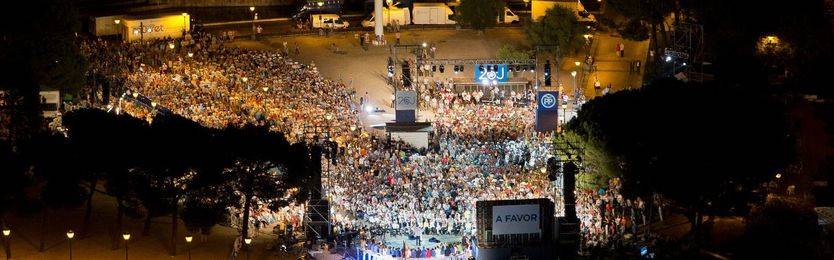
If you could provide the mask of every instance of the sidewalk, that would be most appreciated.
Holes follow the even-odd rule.
[[[93,213],[88,237],[80,237],[84,215],[84,207],[70,210],[51,211],[46,224],[47,230],[41,230],[41,213],[24,214],[18,213],[7,215],[7,220],[12,231],[11,236],[12,259],[33,260],[69,259],[70,245],[65,233],[71,228],[76,234],[72,242],[73,259],[125,259],[125,244],[120,235],[121,231],[116,232],[119,238],[119,247],[113,251],[110,236],[115,230],[115,199],[97,192],[94,196]],[[128,243],[128,259],[188,259],[188,246],[184,238],[186,234],[185,225],[180,221],[177,232],[177,255],[170,256],[171,227],[170,216],[153,218],[149,236],[142,236],[143,219],[136,219],[125,216],[123,229],[131,233]],[[208,236],[194,235],[193,241],[190,245],[191,259],[227,259],[231,253],[233,244],[239,232],[235,229],[224,226],[214,226]],[[266,250],[270,243],[274,240],[272,236],[263,234],[254,238],[250,259],[298,258],[298,256]],[[44,252],[38,252],[42,233],[45,239]],[[241,260],[245,256],[245,252],[241,252]]]

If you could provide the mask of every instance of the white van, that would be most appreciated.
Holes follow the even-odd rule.
[[[508,8],[506,6],[504,9],[504,14],[498,17],[498,21],[499,23],[510,24],[514,24],[520,22],[520,18]],[[503,20],[502,17],[502,16],[503,16]]]
[[[321,28],[340,29],[344,29],[348,27],[349,23],[343,20],[339,15],[335,14],[311,14],[310,17],[312,28]]]

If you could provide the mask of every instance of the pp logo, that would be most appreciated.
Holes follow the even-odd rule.
[[[556,105],[557,101],[557,100],[553,94],[548,94],[545,94],[541,97],[540,104],[543,108],[548,109],[552,108]]]

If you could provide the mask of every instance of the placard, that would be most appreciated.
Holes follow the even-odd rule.
[[[542,218],[539,204],[527,204],[525,205],[510,205],[492,206],[492,235],[521,234],[541,233],[540,223]]]

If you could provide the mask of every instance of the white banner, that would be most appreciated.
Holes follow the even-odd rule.
[[[396,110],[417,110],[417,95],[416,91],[396,91]]]
[[[541,233],[540,224],[541,219],[540,208],[539,204],[528,204],[526,205],[509,205],[493,206],[492,211],[492,235],[517,234]]]

